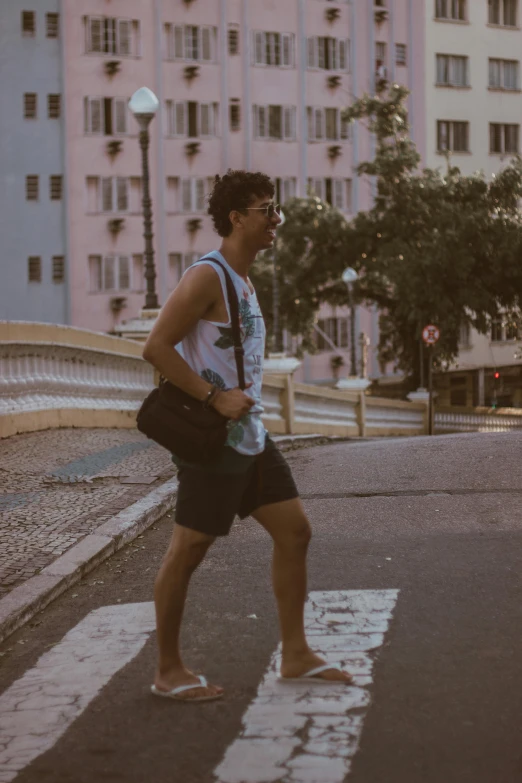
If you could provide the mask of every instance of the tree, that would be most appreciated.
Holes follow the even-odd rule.
[[[344,112],[345,119],[368,120],[369,129],[375,134],[377,145],[375,160],[359,165],[358,174],[376,177],[376,199],[371,210],[357,214],[350,227],[348,237],[349,264],[359,271],[360,280],[355,289],[356,295],[365,302],[378,304],[381,314],[379,352],[382,361],[392,361],[413,380],[418,381],[420,332],[424,324],[435,323],[441,328],[441,338],[437,345],[436,362],[440,367],[457,357],[461,325],[468,323],[484,334],[493,318],[503,311],[520,308],[522,291],[522,216],[518,207],[522,193],[522,160],[516,158],[488,183],[482,173],[463,177],[458,168],[448,165],[447,174],[428,169],[418,172],[419,155],[408,135],[407,113],[404,106],[407,90],[394,84],[386,96],[382,90],[374,97],[366,95]]]
[[[324,291],[328,290],[329,302],[337,296],[340,302],[346,303],[346,288],[341,284],[334,286],[333,282],[347,265],[345,258],[349,225],[340,212],[317,198],[291,198],[284,206],[285,222],[279,229],[274,249],[261,254],[254,266],[251,274],[265,319],[268,333],[271,334],[273,325],[273,266],[275,261],[280,303],[279,310],[282,325],[293,335],[300,335],[302,340],[300,351],[314,351],[313,326],[319,306],[325,299]]]

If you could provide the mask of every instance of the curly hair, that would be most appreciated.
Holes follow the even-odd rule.
[[[273,183],[268,176],[260,172],[249,172],[242,170],[230,170],[223,176],[216,175],[213,189],[209,197],[208,213],[212,218],[215,229],[220,237],[228,237],[232,231],[232,226],[229,215],[232,210],[242,210],[249,206],[255,197],[260,198],[264,196],[273,197],[275,190]]]

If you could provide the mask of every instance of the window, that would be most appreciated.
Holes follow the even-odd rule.
[[[407,48],[405,44],[395,44],[395,59],[396,65],[405,66],[407,65]]]
[[[322,178],[308,178],[308,190],[310,194],[315,196],[344,212],[352,212],[352,179]]]
[[[37,93],[24,93],[24,118],[29,119],[37,119]]]
[[[41,282],[42,278],[41,257],[32,256],[28,258],[28,282]]]
[[[126,255],[108,256],[90,255],[88,261],[89,265],[90,287],[90,291],[93,293],[105,291],[122,291],[131,290],[131,270],[130,257]]]
[[[469,152],[469,123],[458,121],[437,121],[437,150],[440,152],[448,151],[459,152]]]
[[[348,348],[348,318],[330,317],[332,318],[319,319],[317,323],[318,328],[315,334],[316,346],[319,351],[331,351],[333,346]]]
[[[84,130],[86,134],[123,135],[127,133],[128,100],[125,98],[97,98],[84,97]]]
[[[52,256],[52,281],[55,283],[59,283],[64,282],[65,274],[65,258],[62,256]]]
[[[240,130],[241,118],[239,99],[231,99],[229,110],[229,125],[231,131],[236,131]]]
[[[46,34],[48,38],[59,38],[59,13],[46,13]]]
[[[308,67],[328,70],[345,71],[349,71],[349,39],[337,39],[329,37],[319,37],[316,36],[308,38],[307,49]]]
[[[191,26],[173,25],[168,23],[164,25],[165,47],[165,54],[167,60],[180,60],[200,62],[215,62],[217,47],[217,28],[208,26]]]
[[[87,177],[86,181],[87,193],[87,209],[90,214],[105,213],[138,213],[140,209],[141,189],[141,177]]]
[[[510,27],[517,27],[517,0],[488,0],[488,22],[492,25],[500,25]]]
[[[264,105],[265,106],[254,105],[253,109],[254,121],[254,137],[260,140],[264,139],[275,140],[293,141],[296,137],[296,107],[290,106]]]
[[[501,319],[494,319],[491,324],[491,341],[495,342],[499,342],[503,340],[503,323]]]
[[[253,64],[258,65],[289,67],[294,67],[294,59],[295,37],[293,33],[286,33],[255,31],[253,34]]]
[[[275,199],[276,203],[285,204],[290,198],[294,198],[296,196],[297,188],[297,181],[295,177],[291,177],[281,178],[279,177],[274,179],[275,193]]]
[[[53,119],[60,118],[61,112],[61,94],[48,94],[48,118]]]
[[[27,175],[26,178],[26,200],[38,200],[39,196],[39,177],[36,175]]]
[[[193,178],[181,179],[181,211],[184,213],[200,213],[205,211],[208,191],[207,182],[204,178]]]
[[[438,54],[436,56],[437,76],[437,85],[443,86],[462,87],[468,86],[468,57]]]
[[[21,11],[21,25],[22,35],[25,37],[34,37],[36,33],[36,23],[35,12],[31,11]]]
[[[239,25],[235,24],[230,24],[228,27],[228,53],[230,56],[239,54]]]
[[[489,87],[493,89],[516,90],[519,88],[519,61],[514,61],[489,58]]]
[[[461,324],[459,331],[459,338],[458,342],[459,348],[468,349],[471,347],[471,328],[469,323],[466,322]]]
[[[435,17],[438,19],[446,19],[460,21],[466,21],[466,0],[435,0]]]
[[[308,129],[308,142],[328,140],[344,140],[349,138],[349,123],[342,119],[341,114],[341,110],[337,108],[313,107],[307,107]]]
[[[124,56],[139,56],[141,43],[140,36],[140,21],[123,18],[93,17],[84,17],[86,43],[85,41],[85,49],[87,53],[100,53]]]
[[[62,196],[62,175],[53,175],[49,177],[50,197],[51,200],[61,200]]]
[[[166,101],[167,136],[195,138],[208,138],[216,136],[218,113],[218,103],[213,103],[182,102]]]
[[[182,253],[178,252],[169,253],[169,268],[168,272],[169,282],[168,280],[169,289],[172,290],[178,283],[184,273],[189,266],[201,258],[202,254],[195,252]]]
[[[519,137],[520,125],[516,124],[504,124],[490,123],[490,154],[517,154],[519,151]]]

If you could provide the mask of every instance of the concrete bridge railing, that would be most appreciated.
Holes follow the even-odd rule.
[[[26,322],[0,322],[0,438],[19,433],[59,427],[134,427],[136,411],[154,383],[154,371],[141,357],[142,345],[134,341],[70,327]],[[263,384],[264,421],[268,430],[275,434],[317,434],[347,436],[389,436],[426,434],[428,430],[427,405],[423,402],[407,402],[367,396],[363,393],[344,391],[293,382],[291,376],[266,375]],[[493,413],[485,409],[437,408],[435,419],[436,432],[477,431],[498,431],[522,426],[522,409]]]

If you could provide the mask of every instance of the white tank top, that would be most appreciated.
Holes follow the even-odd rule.
[[[233,283],[238,297],[241,337],[244,349],[244,362],[245,384],[253,383],[245,392],[256,402],[248,414],[238,421],[230,422],[226,445],[245,455],[254,455],[264,451],[266,431],[261,418],[264,409],[261,402],[263,365],[266,329],[255,292],[251,292],[248,285],[230,266],[219,251],[213,251],[204,257],[215,258],[225,266]],[[207,381],[223,389],[230,389],[239,386],[232,334],[231,319],[224,272],[218,265],[206,260],[201,260],[192,265],[209,264],[219,277],[228,316],[227,323],[212,322],[203,319],[199,320],[194,328],[175,348],[194,371]]]

